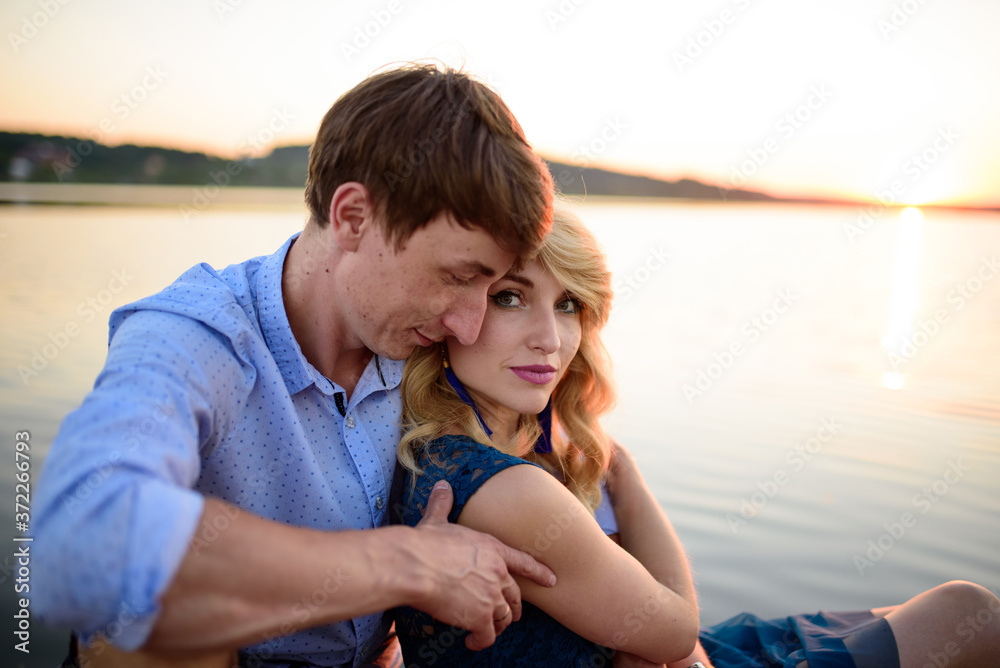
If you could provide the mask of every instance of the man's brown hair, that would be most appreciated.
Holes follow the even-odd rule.
[[[533,152],[513,114],[493,90],[464,73],[448,68],[413,64],[375,74],[339,98],[325,115],[310,151],[305,195],[312,221],[322,227],[327,225],[332,195],[341,184],[352,181],[363,183],[371,194],[390,239],[399,247],[412,233],[443,211],[451,213],[464,228],[479,227],[490,233],[501,246],[523,258],[532,254],[541,244],[552,222],[553,181],[545,163]]]

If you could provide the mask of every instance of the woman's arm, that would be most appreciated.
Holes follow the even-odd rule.
[[[625,449],[616,443],[613,449],[607,480],[607,489],[619,528],[619,538],[621,546],[638,560],[655,579],[676,592],[692,605],[697,606],[695,589],[686,557],[681,544],[671,524],[642,477],[631,454]]]
[[[618,524],[622,546],[637,558],[656,579],[681,594],[690,604],[697,606],[695,589],[683,548],[669,520],[643,479],[630,452],[619,444],[614,443],[606,486]],[[690,656],[668,666],[684,668],[700,660],[710,668],[711,664],[699,641]],[[615,668],[642,664],[618,661],[616,656]]]
[[[684,595],[660,583],[636,558],[608,539],[581,503],[551,474],[532,466],[513,466],[497,474],[481,486],[467,503],[458,519],[458,523],[493,535],[508,545],[525,551],[544,563],[557,575],[556,587],[545,589],[519,579],[523,597],[581,636],[602,645],[634,654],[653,662],[666,663],[688,656],[696,643],[698,624],[697,607],[693,603],[693,588]]]

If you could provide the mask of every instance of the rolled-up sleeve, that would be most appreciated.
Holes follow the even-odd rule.
[[[90,635],[101,631],[124,650],[141,648],[158,618],[159,600],[180,568],[203,511],[203,497],[192,489],[200,475],[200,454],[224,433],[253,379],[234,354],[229,340],[196,320],[165,312],[141,311],[128,317],[115,333],[104,368],[82,405],[65,419],[44,464],[36,505],[34,557],[39,572],[32,589],[31,606],[43,620]]]

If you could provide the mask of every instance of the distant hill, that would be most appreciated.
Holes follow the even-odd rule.
[[[620,173],[597,168],[576,166],[547,160],[550,171],[561,192],[570,195],[604,195],[638,197],[658,197],[715,200],[752,201],[774,201],[772,197],[762,193],[738,189],[729,190],[690,179],[682,179],[674,182],[655,179],[650,177]]]
[[[210,155],[156,147],[128,145],[110,147],[82,138],[23,133],[0,132],[0,182],[145,184],[198,185],[227,178],[233,186],[303,187],[306,177],[309,146],[291,146],[275,148],[269,155],[259,158],[234,161]],[[774,199],[765,194],[742,190],[726,190],[690,179],[683,179],[673,182],[547,160],[552,175],[560,190],[565,194],[754,201]]]

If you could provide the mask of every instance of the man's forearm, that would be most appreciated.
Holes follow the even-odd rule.
[[[161,601],[162,609],[144,649],[155,651],[201,650],[210,651],[245,646],[307,628],[376,612],[405,603],[419,596],[422,583],[409,574],[398,549],[392,547],[406,540],[403,535],[415,531],[404,526],[364,531],[326,532],[289,526],[260,518],[216,499],[207,498],[199,528],[174,579]]]

